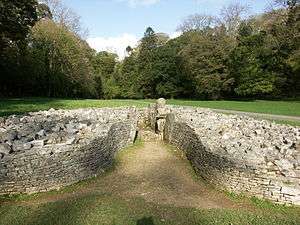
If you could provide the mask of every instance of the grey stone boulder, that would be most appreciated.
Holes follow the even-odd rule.
[[[15,141],[12,145],[12,150],[15,152],[17,152],[31,149],[32,145],[29,143],[22,143],[24,142],[17,140],[19,141]]]
[[[29,143],[34,147],[43,147],[44,145],[44,140],[35,140]]]
[[[0,142],[4,143],[4,142],[8,141],[10,142],[16,139],[17,137],[17,132],[13,130],[12,131],[4,132],[0,133]]]
[[[6,144],[0,144],[0,153],[6,155],[10,153],[11,152],[11,148],[8,144],[4,143]]]
[[[70,134],[74,134],[78,132],[78,131],[75,126],[76,125],[74,125],[70,123],[68,124],[66,124],[66,132]]]
[[[39,137],[43,137],[46,136],[45,130],[44,129],[40,130],[38,133],[37,131],[37,136]]]
[[[68,138],[66,141],[67,146],[68,145],[72,145],[72,144],[76,143],[76,138],[74,137],[70,137],[72,138]]]
[[[52,130],[50,131],[55,132],[59,132],[64,129],[64,125],[62,123],[58,123],[50,129]]]

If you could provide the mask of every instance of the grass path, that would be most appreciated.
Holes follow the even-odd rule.
[[[183,224],[187,225],[208,224],[300,224],[300,209],[269,205],[258,205],[245,198],[238,198],[234,199],[222,192],[217,191],[196,177],[188,161],[178,152],[160,143],[154,143],[150,142],[133,147],[122,152],[117,157],[117,162],[114,169],[99,177],[56,192],[39,194],[31,196],[22,196],[14,201],[0,201],[0,224],[10,225],[19,224],[53,224],[57,225],[78,224],[137,225]]]

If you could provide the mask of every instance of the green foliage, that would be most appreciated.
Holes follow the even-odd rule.
[[[244,96],[252,96],[259,97],[273,92],[275,88],[275,73],[273,73],[272,69],[276,60],[276,58],[272,56],[272,51],[269,50],[266,43],[266,39],[267,37],[265,32],[260,32],[256,34],[252,33],[252,28],[247,24],[242,24],[238,38],[239,42],[237,47],[231,52],[230,60],[230,64],[231,74],[235,80],[236,84],[235,92],[239,95]]]
[[[0,4],[1,17],[1,54],[0,69],[4,75],[0,77],[0,96],[29,96],[110,98],[151,99],[160,97],[175,98],[210,99],[214,100],[236,98],[275,98],[297,97],[300,93],[300,10],[299,1],[276,1],[280,7],[253,18],[241,20],[246,8],[239,4],[232,4],[224,8],[218,17],[220,21],[208,15],[191,15],[180,28],[185,32],[175,39],[170,39],[166,34],[156,33],[150,26],[146,30],[136,49],[129,46],[126,49],[128,55],[120,62],[115,54],[105,52],[95,53],[79,35],[81,27],[76,16],[60,21],[58,12],[63,12],[66,8],[59,3],[57,9],[52,13],[49,9],[55,9],[54,5],[38,4],[33,0],[24,2],[3,0]],[[42,1],[48,3],[52,1]]]
[[[0,96],[21,93],[19,86],[20,86],[23,80],[24,74],[28,72],[26,68],[22,67],[25,63],[28,56],[26,52],[28,34],[31,28],[36,22],[38,18],[36,9],[38,4],[36,0],[27,0],[29,1],[17,0],[13,1],[7,0],[2,0],[0,3],[0,69],[1,73],[0,80]]]
[[[93,70],[92,65],[90,62],[93,53],[87,44],[65,28],[64,26],[58,25],[50,20],[40,20],[32,30],[31,43],[28,50],[32,57],[32,63],[36,79],[35,81],[40,90],[40,92],[43,96],[52,97],[57,97],[61,96],[68,97],[93,97],[97,96],[95,88],[95,83],[93,79]]]
[[[1,34],[0,41],[0,47],[1,53],[4,48],[8,46],[17,42],[24,41],[32,26],[34,25],[38,18],[36,9],[38,4],[36,0],[26,0],[28,1],[20,0],[13,0],[15,1],[7,0],[1,0],[0,5],[0,30]]]
[[[95,72],[95,74],[99,75],[104,78],[108,78],[113,74],[115,67],[117,63],[117,56],[116,54],[103,51],[98,53],[97,53],[95,57],[93,59],[93,65]]]
[[[104,51],[98,53],[92,58],[92,62],[95,76],[94,79],[96,82],[96,89],[98,96],[99,97],[109,99],[117,97],[119,92],[119,88],[117,85],[113,76],[114,71],[117,64],[117,55],[112,53],[109,53]]]
[[[210,99],[220,99],[224,92],[231,89],[232,80],[228,79],[228,71],[226,64],[230,50],[232,46],[230,37],[226,35],[225,30],[221,29],[212,29],[204,32],[193,32],[190,34],[189,43],[183,47],[180,53],[183,59],[183,65],[188,77],[194,82],[197,96]]]
[[[137,53],[135,52],[131,52],[130,56],[125,58],[122,62],[117,65],[114,76],[120,88],[120,97],[125,98],[134,99],[139,98],[143,98],[139,89],[138,77],[139,77],[138,69],[137,64]]]

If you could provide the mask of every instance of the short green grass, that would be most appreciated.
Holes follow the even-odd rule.
[[[58,109],[96,108],[109,107],[117,107],[128,106],[145,107],[156,100],[101,100],[81,99],[77,100],[67,99],[32,98],[21,98],[19,99],[0,99],[0,117],[15,114],[22,114],[34,111],[47,110],[51,108]],[[300,101],[199,101],[177,100],[167,100],[168,104],[176,105],[200,107],[218,109],[236,110],[239,111],[260,113],[290,116],[300,116]],[[287,124],[296,126],[300,126],[300,121],[292,121],[287,119],[274,121],[281,124]]]
[[[240,225],[244,225],[248,224],[255,225],[295,225],[300,223],[300,214],[298,209],[290,209],[278,211],[270,209],[262,209],[251,212],[242,209],[238,210],[226,209],[200,210],[200,209],[174,207],[165,205],[158,205],[146,202],[142,198],[122,199],[112,195],[94,194],[84,196],[40,205],[28,205],[24,204],[16,205],[11,204],[0,206],[0,225],[33,225],[37,224],[46,225],[72,225],[76,224],[103,225],[181,225],[227,225],[231,224]]]
[[[198,101],[176,100],[168,100],[168,104],[176,105],[189,106],[209,108],[215,109],[219,109],[234,110],[248,112],[261,113],[278,115],[295,116],[300,116],[300,101],[266,101],[262,100],[250,101]]]
[[[6,116],[14,114],[23,114],[29,112],[44,110],[49,110],[50,108],[59,109],[68,109],[87,108],[91,108],[116,107],[129,106],[144,107],[155,101],[149,100],[100,100],[82,99],[78,100],[66,99],[59,99],[37,98],[21,98],[19,99],[0,99],[0,116]]]
[[[21,98],[19,99],[0,99],[0,116],[5,116],[13,114],[20,114],[32,111],[47,110],[51,108],[60,109],[70,109],[94,107],[112,107],[131,106],[144,107],[151,103],[155,102],[155,100],[95,100],[85,99],[81,100],[63,99],[34,98]],[[292,116],[300,116],[300,101],[264,101],[260,100],[256,101],[199,101],[177,100],[168,100],[167,103],[174,105],[201,107],[219,109],[235,110],[240,111],[261,113],[270,114]]]

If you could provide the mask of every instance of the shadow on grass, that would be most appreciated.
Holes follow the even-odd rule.
[[[14,99],[0,99],[0,116],[8,116],[14,114],[18,115],[26,113],[33,111],[43,110],[47,110],[51,108],[63,108],[64,104],[59,99],[43,98],[30,98],[20,99],[16,98]]]
[[[0,99],[0,116],[8,116],[14,114],[18,115],[30,112],[38,111],[43,110],[49,110],[50,108],[59,109],[70,109],[87,108],[120,107],[127,107],[131,106],[140,107],[144,107],[148,106],[148,102],[143,101],[127,100],[112,100],[90,99],[67,99],[45,98],[16,98],[14,99]]]
[[[138,220],[136,224],[137,225],[155,225],[152,217],[143,217],[143,218]]]

